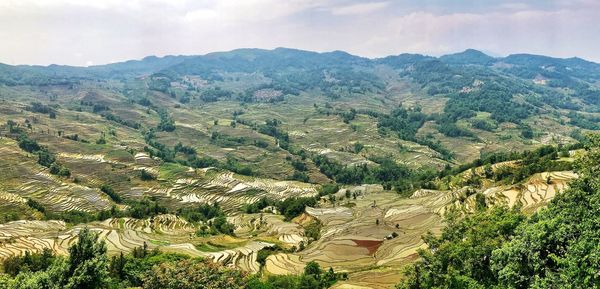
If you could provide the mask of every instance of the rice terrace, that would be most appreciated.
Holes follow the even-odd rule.
[[[469,48],[456,53],[436,50],[359,56],[360,47],[348,44],[348,52],[305,45],[321,52],[256,44],[261,48],[212,49],[210,42],[201,52],[138,58],[98,65],[68,62],[81,56],[54,55],[73,65],[35,65],[40,53],[14,52],[18,63],[0,64],[0,288],[146,288],[150,289],[227,288],[265,289],[284,288],[600,288],[600,134],[600,64],[590,60],[519,53],[496,54]],[[273,23],[309,14],[318,19],[323,12],[340,21],[352,14],[360,24],[373,13],[390,18],[399,4],[388,2],[324,1],[313,6],[262,1],[235,5],[226,1],[214,3],[214,10],[185,14],[186,24],[209,16],[223,32],[240,23],[235,14],[271,3]],[[0,7],[20,16],[26,7],[40,13],[42,23],[51,15],[88,15],[107,49],[113,38],[91,11],[110,17],[137,12],[178,15],[192,3],[167,4],[160,1],[135,1],[128,5],[99,0],[95,5],[27,0],[21,5],[5,0]],[[460,4],[432,4],[421,9],[444,9],[481,13]],[[246,28],[259,38],[263,29],[253,30],[267,17],[259,12]],[[177,19],[157,21],[185,35],[186,29]],[[171,40],[170,34],[149,28],[134,17],[128,21]],[[118,48],[96,54],[125,59]],[[159,45],[144,32],[140,42],[158,49]],[[501,15],[520,7],[493,8]],[[434,23],[439,15],[417,14]],[[370,40],[385,46],[387,37]],[[328,43],[315,32],[316,43]],[[567,5],[560,13],[579,10]],[[10,18],[0,23],[27,21]],[[123,34],[133,33],[124,24]],[[240,37],[238,48],[248,39]]]

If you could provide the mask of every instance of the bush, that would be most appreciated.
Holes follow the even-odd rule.
[[[188,221],[193,223],[203,221],[207,221],[214,218],[225,215],[221,209],[218,203],[214,203],[213,205],[207,204],[203,204],[191,207],[186,207],[178,209],[177,214]]]
[[[154,180],[157,178],[151,173],[150,173],[144,169],[142,169],[140,173],[140,179],[144,181],[149,181]]]
[[[240,289],[245,287],[246,283],[246,275],[239,270],[229,269],[210,261],[192,260],[183,260],[175,262],[164,262],[154,267],[145,275],[143,280],[144,288],[149,289],[185,289],[208,288],[236,288]]]
[[[15,272],[15,270],[21,272],[10,282],[1,281],[12,285],[6,289],[41,288],[79,288],[94,289],[107,288],[110,282],[108,274],[106,251],[106,244],[102,241],[98,241],[97,235],[84,228],[78,233],[78,241],[69,248],[69,258],[55,257],[46,250],[40,255],[32,255],[27,253],[22,259],[11,259],[8,267]]]
[[[140,201],[129,201],[126,203],[130,206],[126,211],[126,215],[130,216],[130,217],[138,219],[142,219],[155,216],[161,214],[165,214],[168,212],[167,208],[161,205],[154,199],[149,198],[145,198]]]
[[[107,184],[103,184],[100,188],[100,190],[110,197],[114,202],[118,203],[122,203],[122,198],[115,192],[111,186]]]

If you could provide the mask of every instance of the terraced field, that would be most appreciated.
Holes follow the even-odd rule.
[[[325,267],[332,267],[337,271],[345,271],[350,273],[348,281],[341,282],[334,288],[390,288],[399,281],[401,268],[417,258],[417,250],[425,245],[420,237],[427,232],[439,233],[444,226],[443,213],[451,207],[458,207],[465,211],[473,211],[475,206],[475,196],[469,196],[464,202],[459,200],[460,190],[450,191],[418,190],[408,199],[399,198],[393,193],[374,188],[367,190],[362,189],[363,193],[356,199],[342,201],[335,206],[324,206],[320,208],[307,208],[306,213],[322,222],[321,238],[308,246],[305,250],[297,253],[287,254],[282,253],[270,256],[267,260],[265,271],[271,274],[299,274],[307,262],[316,261]],[[565,189],[568,182],[577,177],[572,171],[535,174],[519,185],[491,187],[483,190],[487,205],[505,205],[514,206],[519,202],[523,211],[532,212],[545,204],[557,194]],[[550,184],[546,183],[549,175],[551,180]],[[361,191],[361,187],[349,189]]]
[[[304,251],[292,254],[279,254],[271,256],[267,259],[265,271],[271,274],[287,274],[300,272],[306,262],[315,261],[326,267],[332,267],[336,270],[350,272],[350,280],[342,284],[374,286],[378,287],[377,283],[386,288],[395,283],[398,277],[397,270],[415,258],[417,248],[423,245],[421,235],[428,231],[438,232],[443,226],[441,215],[436,214],[435,210],[450,203],[452,199],[443,200],[444,192],[437,192],[407,199],[398,198],[393,192],[375,191],[366,192],[355,200],[349,200],[350,205],[345,203],[335,207],[315,208],[307,209],[307,214],[318,219],[322,222],[321,238],[308,246]],[[378,278],[373,272],[386,271],[393,267],[395,277],[389,280]],[[361,280],[360,275],[369,270],[369,280]],[[390,238],[394,232],[399,236]]]
[[[444,226],[444,215],[452,208],[468,214],[480,206],[517,206],[530,215],[566,188],[577,175],[569,170],[583,133],[597,130],[597,103],[585,98],[597,92],[597,83],[574,74],[574,80],[591,85],[588,90],[574,92],[572,87],[542,87],[509,71],[479,63],[465,66],[419,55],[403,55],[382,59],[365,59],[337,52],[320,54],[284,49],[270,51],[244,50],[182,60],[168,70],[149,59],[139,61],[129,74],[115,68],[57,68],[1,66],[0,77],[13,70],[31,78],[0,78],[17,82],[0,83],[0,259],[46,248],[63,255],[82,227],[89,227],[107,241],[109,254],[129,251],[146,243],[151,248],[203,257],[253,273],[276,274],[299,274],[310,260],[349,274],[349,279],[336,283],[337,288],[388,288],[397,283],[403,266],[414,261],[423,245],[422,235],[428,232],[439,233]],[[261,267],[257,253],[268,246],[274,251]],[[219,203],[218,213],[207,216],[200,205]],[[474,103],[495,103],[502,96],[507,111]],[[153,212],[131,213],[137,207],[152,203]],[[267,207],[241,209],[262,200]],[[227,230],[215,230],[215,220],[224,222]],[[291,206],[280,201],[298,197],[312,197],[293,201]],[[552,145],[552,153],[544,152],[542,145]],[[475,161],[494,164],[475,168]],[[85,221],[73,220],[68,216],[86,216]],[[513,174],[531,161],[535,165]],[[551,91],[557,98],[543,98]]]
[[[98,190],[66,181],[62,178],[50,174],[47,169],[37,164],[36,159],[19,149],[14,141],[4,139],[4,145],[0,146],[0,153],[3,157],[0,161],[0,171],[2,174],[2,181],[0,184],[0,189],[12,196],[11,200],[19,200],[22,202],[27,198],[32,198],[46,206],[50,209],[57,211],[67,211],[74,210],[91,212],[109,208],[111,203],[108,198]]]
[[[129,251],[146,243],[151,248],[203,257],[251,272],[263,272],[267,274],[300,274],[307,262],[316,261],[323,266],[349,273],[349,280],[337,283],[338,288],[388,288],[399,281],[401,268],[417,258],[417,250],[425,245],[420,237],[427,232],[438,233],[444,226],[443,213],[451,207],[457,207],[466,212],[474,210],[476,205],[475,194],[463,198],[466,188],[456,187],[449,191],[418,190],[409,198],[402,198],[378,185],[346,187],[335,194],[338,200],[334,205],[324,198],[317,208],[307,208],[305,214],[292,222],[284,222],[282,216],[269,213],[243,215],[238,209],[244,205],[255,202],[264,197],[274,200],[281,200],[291,197],[316,195],[320,186],[316,184],[241,175],[215,168],[195,169],[177,164],[167,164],[154,157],[125,145],[90,145],[83,151],[64,149],[57,154],[57,159],[73,171],[72,178],[57,177],[36,162],[36,158],[20,149],[14,140],[2,138],[0,166],[3,181],[0,185],[0,199],[29,211],[25,220],[0,224],[0,258],[49,248],[63,255],[81,228],[86,226],[99,233],[107,242],[110,255]],[[95,212],[116,205],[126,207],[115,203],[98,189],[104,183],[110,183],[122,197],[133,200],[148,196],[156,197],[173,209],[193,203],[219,203],[229,215],[228,220],[235,225],[236,237],[220,236],[196,237],[196,227],[172,215],[162,215],[146,220],[120,218],[70,227],[59,221],[40,221],[41,216],[26,205],[27,199],[31,198],[53,211],[74,211]],[[493,182],[484,181],[483,194],[488,205],[520,205],[525,212],[532,212],[545,204],[566,187],[567,182],[577,176],[570,171],[535,174],[518,185],[493,186]],[[277,253],[268,257],[263,269],[257,262],[257,251],[276,244],[288,249],[306,246],[304,250],[292,253]],[[319,239],[311,242],[305,235],[303,223],[310,219],[318,219],[322,225]],[[365,163],[354,155],[323,148],[320,153],[352,163]],[[52,149],[58,148],[54,137],[37,136]],[[457,176],[456,181],[468,179],[473,172],[481,174],[481,167]],[[138,177],[141,170],[156,176],[156,180],[144,181]],[[514,166],[514,161],[494,165],[493,169]],[[358,193],[356,198],[344,198],[347,190]],[[67,139],[64,147],[71,145]]]
[[[256,252],[265,247],[274,245],[268,242],[235,239],[225,240],[221,237],[214,240],[208,240],[195,236],[196,227],[173,215],[160,215],[151,219],[141,220],[125,218],[111,219],[101,222],[96,222],[85,225],[69,227],[60,221],[16,221],[0,225],[0,259],[22,254],[26,251],[35,252],[48,248],[59,254],[67,254],[67,250],[76,240],[77,233],[85,226],[100,234],[100,238],[106,241],[109,254],[116,254],[120,252],[128,252],[137,247],[142,247],[145,242],[150,249],[160,246],[161,250],[205,257],[224,264],[237,267],[250,272],[257,272],[260,268],[256,260]],[[200,250],[194,245],[203,242],[213,242],[219,244],[233,243],[237,244],[243,240],[243,245],[224,250],[209,252]]]
[[[5,157],[0,160],[0,171],[2,175],[1,189],[13,196],[19,196],[23,198],[31,198],[54,211],[80,211],[93,212],[110,208],[114,203],[98,189],[103,183],[111,183],[124,197],[133,199],[145,196],[154,196],[168,199],[173,205],[189,203],[211,203],[218,202],[229,211],[235,210],[245,204],[255,202],[264,196],[276,200],[296,196],[311,196],[317,193],[317,185],[293,181],[277,180],[244,176],[209,168],[197,170],[179,165],[163,165],[158,161],[141,152],[131,155],[122,147],[117,146],[104,148],[96,154],[87,154],[63,152],[57,154],[57,159],[71,169],[77,182],[49,174],[47,169],[37,164],[36,157],[19,149],[15,141],[3,138],[3,144],[0,148],[0,152]],[[157,181],[147,182],[140,181],[137,176],[142,169],[159,177]]]
[[[317,194],[317,186],[310,184],[292,181],[278,181],[270,179],[258,178],[251,178],[240,176],[230,172],[224,173],[218,173],[212,172],[208,169],[199,171],[199,179],[178,179],[173,187],[166,192],[168,196],[185,203],[189,202],[210,203],[217,202],[227,209],[231,210],[239,208],[244,204],[253,203],[265,197],[276,200],[280,200],[291,197],[304,196],[312,196]]]
[[[121,173],[131,176],[141,169],[158,176],[157,180],[146,182],[130,178],[112,183],[119,189],[131,184],[136,185],[119,191],[125,198],[159,197],[176,207],[191,203],[220,203],[224,209],[232,214],[228,219],[235,225],[236,237],[219,236],[199,237],[195,235],[196,227],[172,215],[162,215],[146,220],[120,218],[70,227],[59,221],[16,221],[0,225],[0,258],[21,254],[28,250],[39,251],[46,247],[64,255],[80,229],[86,225],[106,239],[110,254],[129,251],[146,243],[150,248],[159,247],[163,250],[204,257],[252,272],[258,272],[262,269],[255,259],[260,249],[278,244],[286,248],[299,247],[301,243],[308,244],[304,250],[294,253],[277,253],[268,257],[263,271],[267,274],[299,274],[307,262],[316,261],[324,267],[332,267],[337,271],[349,272],[350,279],[338,284],[338,288],[388,288],[397,282],[401,268],[415,259],[417,250],[425,245],[420,237],[428,231],[438,233],[443,227],[443,213],[451,207],[457,207],[465,211],[473,211],[476,203],[474,194],[462,199],[465,187],[450,191],[418,190],[409,198],[403,198],[376,185],[346,187],[335,194],[338,200],[334,205],[323,199],[318,208],[307,208],[305,214],[292,222],[284,222],[282,216],[266,213],[248,215],[239,213],[239,207],[266,197],[279,201],[292,196],[312,196],[317,194],[318,185],[305,183],[244,176],[211,168],[196,170],[178,165],[165,166],[145,153],[130,154],[117,158],[101,151],[95,154],[59,153],[58,160],[72,167],[76,175],[82,178],[85,185],[51,175],[29,155],[18,148],[14,141],[4,138],[0,151],[6,157],[1,160],[4,181],[1,186],[0,199],[22,207],[28,198],[33,198],[52,210],[61,211],[77,210],[92,211],[108,208],[114,203],[96,187],[107,179],[118,179],[109,175]],[[488,205],[520,205],[524,211],[531,212],[544,205],[559,192],[565,189],[567,182],[577,176],[570,171],[535,174],[518,185],[488,187],[481,190]],[[301,224],[311,218],[318,219],[322,225],[319,239],[310,243]],[[358,193],[356,199],[344,197],[346,190]],[[108,175],[98,176],[94,174],[111,166]],[[494,165],[494,169],[515,164],[508,162]],[[12,163],[18,163],[17,171],[10,169]],[[468,178],[471,172],[467,171],[460,178]],[[34,212],[30,218],[39,218]],[[481,167],[473,170],[480,173]]]

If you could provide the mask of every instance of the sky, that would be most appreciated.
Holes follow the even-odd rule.
[[[436,56],[462,51],[468,48],[478,49],[494,56],[503,56],[513,53],[529,53],[563,57],[577,57],[600,62],[600,0],[534,0],[530,1],[472,0],[385,0],[366,1],[346,0],[77,0],[0,0],[0,62],[10,64],[56,64],[88,66],[142,58],[149,55],[197,55],[240,48],[267,48],[286,47],[323,52],[341,50],[357,55],[374,58],[403,53],[418,53]]]

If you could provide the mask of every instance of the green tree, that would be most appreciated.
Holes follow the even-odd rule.
[[[600,210],[600,173],[600,135],[589,136],[589,142],[586,148],[587,154],[575,164],[576,170],[580,176],[578,180],[571,182],[569,189],[556,197],[548,207],[542,210],[519,228],[514,238],[499,249],[494,251],[492,265],[497,272],[499,281],[502,286],[510,288],[596,288],[600,287],[600,236],[600,214],[596,213]]]
[[[486,209],[481,206],[475,213],[462,217],[452,214],[447,216],[448,225],[439,237],[429,235],[424,237],[429,249],[420,251],[421,260],[408,268],[402,281],[396,288],[596,288],[600,288],[600,229],[600,213],[600,155],[600,134],[588,137],[585,154],[575,162],[575,170],[580,177],[569,184],[570,188],[553,199],[547,207],[542,209],[527,219],[514,208],[510,209],[499,207]],[[540,156],[547,155],[553,159],[551,151],[545,148],[531,154],[526,154],[522,163],[539,164]]]
[[[102,241],[98,241],[98,236],[85,228],[79,232],[77,243],[69,248],[70,258],[56,257],[49,258],[48,253],[42,253],[40,258],[47,261],[53,259],[52,263],[46,270],[32,271],[27,270],[20,272],[11,282],[6,282],[9,286],[0,288],[21,289],[36,289],[40,288],[45,289],[63,288],[72,289],[93,289],[108,288],[110,281],[108,274],[108,270],[106,252],[106,244]],[[35,259],[32,254],[22,262],[27,263]]]
[[[108,268],[107,249],[104,241],[98,241],[98,234],[92,233],[89,229],[85,228],[80,231],[78,238],[78,242],[69,248],[68,275],[70,278],[65,288],[79,288],[84,289],[105,288],[109,281]]]
[[[184,260],[176,262],[165,262],[153,268],[144,278],[144,289],[186,289],[233,288],[244,288],[246,282],[245,274],[238,270],[228,269],[210,261],[192,260]]]
[[[496,207],[485,210],[480,210],[473,214],[462,217],[455,212],[446,215],[447,226],[443,231],[441,236],[437,237],[430,233],[423,237],[429,248],[418,251],[422,259],[418,262],[405,274],[409,276],[397,288],[482,288],[498,283],[490,265],[493,250],[499,248],[501,244],[509,239],[517,227],[526,218],[516,209],[509,209],[505,207]]]

